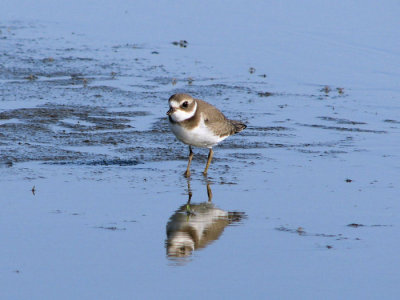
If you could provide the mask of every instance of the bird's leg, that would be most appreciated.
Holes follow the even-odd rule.
[[[190,204],[192,196],[192,191],[190,183],[190,178],[187,178],[187,182],[188,194],[188,199],[187,204]]]
[[[211,202],[212,200],[212,196],[213,198],[211,187],[209,183],[207,183],[207,188],[208,202]]]
[[[188,194],[188,200],[186,206],[186,212],[189,216],[191,212],[190,204],[192,196],[192,192],[190,182],[190,178],[187,178]]]
[[[211,147],[209,152],[208,159],[204,172],[203,173],[204,176],[208,175],[207,174],[207,172],[210,164],[213,157],[213,151]]]
[[[184,174],[185,177],[189,177],[190,175],[190,167],[193,156],[193,152],[191,147],[189,144],[189,158],[186,172]]]

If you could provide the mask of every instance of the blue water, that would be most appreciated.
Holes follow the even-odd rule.
[[[220,298],[293,299],[396,299],[400,277],[398,258],[399,192],[400,107],[398,103],[399,96],[400,34],[398,30],[400,7],[395,0],[378,5],[372,1],[355,1],[343,3],[309,2],[213,2],[189,3],[182,1],[151,3],[143,1],[128,4],[123,1],[103,1],[94,3],[39,1],[3,1],[0,5],[0,192],[0,294],[2,299],[99,299]],[[196,149],[189,183],[182,175],[186,167],[187,148],[178,142],[168,130],[165,115],[168,97],[175,92],[186,92],[217,105],[229,118],[243,120],[249,128],[216,147],[208,178],[201,175],[208,151]],[[186,238],[195,232],[201,233],[202,241],[184,255],[168,255],[167,225],[172,218],[176,221],[174,230]],[[53,122],[39,118],[37,108],[55,113],[66,108],[72,110]],[[181,40],[189,42],[186,48],[171,44]],[[212,191],[212,202],[208,202],[207,183]],[[229,213],[240,215],[234,222],[228,218]],[[191,207],[186,208],[190,183]]]

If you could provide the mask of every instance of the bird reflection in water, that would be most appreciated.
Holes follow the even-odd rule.
[[[201,203],[191,203],[192,193],[190,186],[190,180],[188,180],[188,193],[189,197],[187,203],[181,206],[170,218],[166,228],[167,235],[166,246],[167,254],[169,258],[182,258],[190,256],[194,250],[204,248],[220,237],[226,226],[230,225],[234,223],[239,223],[246,215],[242,212],[230,212],[217,208],[212,202],[212,191],[209,183],[207,181],[207,189],[208,201]]]

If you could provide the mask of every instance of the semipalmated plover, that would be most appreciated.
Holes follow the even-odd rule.
[[[171,129],[177,139],[189,146],[189,158],[186,172],[183,174],[187,177],[190,176],[190,166],[193,156],[192,146],[205,148],[209,148],[208,160],[203,174],[206,175],[213,156],[213,152],[212,147],[225,139],[229,136],[239,132],[246,128],[246,125],[239,121],[229,120],[214,106],[202,100],[196,99],[187,94],[180,93],[172,95],[169,99],[169,109],[167,113]]]

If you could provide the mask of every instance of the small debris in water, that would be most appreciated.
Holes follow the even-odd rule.
[[[54,62],[54,58],[52,57],[47,57],[49,58],[44,58],[42,61],[45,63]]]
[[[273,95],[273,93],[269,92],[260,92],[257,94],[261,97],[269,97]]]
[[[186,48],[188,46],[188,42],[185,40],[181,40],[178,42],[176,41],[172,42],[173,45],[183,47],[181,48]]]
[[[327,250],[328,249],[332,249],[334,247],[331,245],[326,245]]]
[[[281,226],[274,229],[276,230],[284,232],[294,233],[303,236],[311,236],[329,238],[336,238],[336,240],[345,240],[349,238],[345,237],[341,234],[335,234],[315,233],[309,233],[305,232],[304,228],[300,227],[299,227],[296,229],[291,229],[284,226]]]
[[[107,227],[101,226],[95,228],[110,230],[113,231],[122,230],[120,231],[125,230],[127,229],[125,228],[119,228],[115,226],[109,226]]]
[[[356,223],[352,223],[347,225],[349,227],[351,227],[356,228],[365,226],[366,225]]]
[[[356,223],[351,223],[346,226],[355,228],[362,227],[392,227],[393,225],[377,224],[371,225],[367,225]]]
[[[305,234],[304,228],[300,227],[298,227],[297,230],[296,230],[299,235],[301,235]]]
[[[30,81],[33,81],[38,79],[39,78],[35,75],[32,74],[24,78]]]
[[[338,92],[340,95],[344,94],[344,88],[339,87],[337,88],[336,88]]]
[[[346,181],[345,182],[349,183],[353,181],[354,180],[348,178],[344,180]]]
[[[325,92],[325,94],[329,94],[329,93],[331,90],[331,88],[327,85],[325,86],[321,89],[321,92]]]
[[[389,119],[386,119],[383,121],[387,123],[400,124],[400,121]]]

